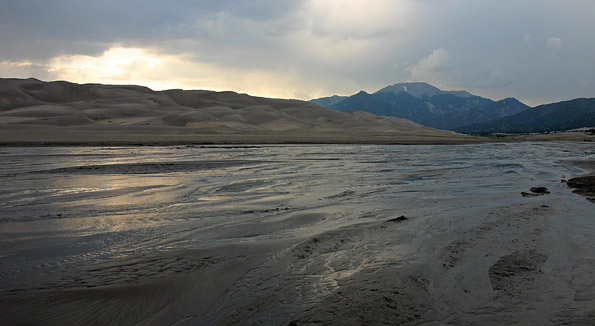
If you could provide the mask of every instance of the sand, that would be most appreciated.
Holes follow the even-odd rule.
[[[478,325],[557,324],[590,325],[595,317],[595,255],[593,204],[559,181],[584,175],[593,163],[593,148],[583,143],[521,143],[450,146],[248,146],[80,148],[4,148],[1,175],[4,184],[1,229],[0,322],[4,325],[34,324],[219,325],[275,324],[280,325],[349,325],[372,324],[420,325]],[[548,187],[549,194],[526,198],[520,194],[538,186]]]
[[[225,143],[373,143],[386,144],[397,143],[410,144],[414,143],[445,144],[478,142],[483,139],[425,127],[407,120],[390,117],[381,117],[362,112],[341,112],[321,107],[306,101],[261,98],[232,92],[192,91],[177,90],[155,91],[139,86],[123,86],[92,84],[83,85],[65,82],[44,82],[34,79],[0,79],[0,144],[25,145],[79,145],[83,144],[98,145],[110,144],[114,145],[137,144],[147,145]]]

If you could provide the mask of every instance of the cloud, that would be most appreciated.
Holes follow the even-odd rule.
[[[32,76],[45,80],[53,78],[51,73],[48,72],[48,67],[45,65],[32,62],[28,61],[14,61],[4,60],[0,62],[0,76],[4,76],[16,78],[28,78]]]
[[[61,56],[50,59],[47,65],[48,72],[53,73],[58,79],[70,80],[80,82],[89,82],[96,81],[102,83],[134,83],[143,80],[154,81],[159,79],[158,75],[153,76],[152,72],[159,66],[170,61],[175,61],[176,57],[166,56],[161,56],[157,54],[143,49],[135,48],[125,48],[117,47],[108,50],[99,56],[73,55],[69,55]]]
[[[48,59],[43,65],[27,61],[11,61],[5,60],[0,63],[0,74],[5,75],[24,78],[32,76],[46,80],[66,80],[81,83],[134,84],[141,84],[159,89],[178,85],[175,79],[163,75],[160,69],[173,66],[182,62],[180,57],[168,55],[163,55],[140,48],[128,48],[114,47],[97,56],[81,55],[63,55]]]
[[[477,89],[506,86],[513,82],[513,78],[506,68],[501,65],[486,65],[478,67],[470,66],[465,66],[461,59],[460,55],[455,56],[447,49],[443,47],[433,51],[430,55],[422,59],[415,65],[407,69],[411,73],[411,78],[415,81],[424,81],[439,87],[450,89],[454,88]]]
[[[411,15],[414,9],[414,4],[408,0],[380,0],[372,1],[346,0],[311,0],[305,3],[303,14],[310,27],[312,34],[321,37],[331,37],[341,39],[366,39],[387,37],[404,28],[411,22]]]
[[[549,37],[546,42],[546,45],[548,49],[549,49],[551,53],[555,53],[556,52],[562,48],[562,39],[558,37]]]
[[[447,85],[451,85],[461,77],[455,76],[456,72],[454,68],[451,55],[449,51],[443,47],[433,51],[430,55],[424,58],[412,67],[409,70],[413,79],[417,81],[424,81],[429,83],[443,86]]]
[[[147,86],[155,90],[178,88],[193,89],[207,89],[220,91],[231,90],[255,95],[284,98],[307,98],[325,95],[332,91],[319,82],[310,80],[295,70],[272,71],[260,68],[249,69],[198,61],[191,55],[187,54],[174,55],[161,53],[150,49],[115,47],[95,56],[83,55],[65,55],[52,58],[42,65],[27,61],[0,61],[0,75],[24,78],[35,76],[44,80],[65,80],[79,83],[134,84]]]
[[[595,85],[595,34],[586,32],[595,29],[595,23],[589,15],[595,10],[595,2],[583,0],[526,0],[520,7],[518,1],[504,0],[497,3],[487,0],[468,1],[404,0],[301,0],[289,1],[267,0],[173,0],[166,3],[156,0],[107,0],[100,2],[85,0],[0,0],[0,74],[4,77],[36,77],[42,79],[65,79],[101,82],[107,80],[138,83],[157,88],[171,87],[220,89],[224,87],[265,96],[284,96],[306,98],[336,93],[347,94],[363,89],[373,91],[386,85],[413,79],[429,82],[444,87],[474,90],[485,96],[515,96],[523,98],[563,99],[581,92],[581,96],[593,96],[592,91],[583,85]],[[107,62],[120,55],[122,60],[112,72]],[[143,58],[158,58],[151,68]],[[82,70],[82,61],[93,63]],[[553,79],[565,81],[553,85]]]

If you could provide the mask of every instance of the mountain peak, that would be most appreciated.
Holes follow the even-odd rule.
[[[489,99],[474,95],[464,91],[444,91],[427,83],[421,82],[412,82],[408,83],[399,83],[388,86],[372,94],[362,91],[349,97],[331,101],[325,98],[311,101],[322,106],[343,111],[360,110],[379,115],[392,116],[411,120],[418,123],[435,128],[452,129],[469,124],[482,122],[518,113],[529,108],[517,100],[511,98],[496,102]]]
[[[388,86],[380,90],[375,93],[392,92],[396,94],[401,92],[405,92],[422,100],[425,97],[431,97],[435,95],[445,94],[449,94],[454,95],[460,97],[467,98],[473,96],[473,95],[465,91],[444,91],[434,86],[424,82],[408,82],[404,83],[399,83]]]
[[[347,96],[331,95],[333,96],[314,99],[310,100],[310,102],[314,103],[322,107],[330,107],[338,103],[347,98],[349,97]]]
[[[424,96],[432,96],[438,94],[442,92],[441,90],[429,84],[422,82],[413,82],[411,83],[399,83],[388,86],[376,92],[376,93],[391,92],[397,94],[401,92],[405,92],[410,94],[418,98],[422,98]]]

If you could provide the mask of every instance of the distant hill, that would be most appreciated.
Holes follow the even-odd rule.
[[[184,90],[178,89],[155,91],[143,86],[127,85],[79,84],[63,81],[46,82],[35,79],[0,79],[0,142],[21,142],[50,141],[64,143],[107,142],[170,143],[181,142],[251,142],[255,143],[322,142],[395,143],[406,137],[409,144],[421,141],[434,143],[473,139],[468,136],[422,126],[408,120],[391,117],[383,117],[360,111],[342,112],[322,107],[307,101],[264,98],[228,91]]]
[[[316,104],[322,107],[327,107],[334,105],[347,98],[347,96],[343,96],[333,95],[333,96],[316,99],[311,100],[311,102]]]
[[[580,98],[572,100],[538,106],[514,115],[503,118],[490,121],[485,123],[473,124],[454,129],[455,131],[472,134],[509,133],[534,133],[554,131],[561,131],[585,127],[595,127],[595,98]]]
[[[530,107],[513,98],[508,98],[497,102],[483,97],[473,95],[465,91],[443,91],[426,83],[399,83],[384,88],[372,94],[363,91],[348,97],[334,96],[310,101],[324,107],[336,109],[340,111],[361,110],[378,115],[390,116],[407,119],[429,127],[450,130],[473,123],[479,123],[519,113]]]

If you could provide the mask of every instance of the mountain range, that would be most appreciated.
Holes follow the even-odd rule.
[[[454,128],[454,131],[472,134],[511,133],[537,133],[555,131],[560,131],[595,126],[595,98],[581,98],[572,100],[543,105],[528,109],[517,114],[495,120],[463,126],[458,128]]]
[[[348,97],[335,96],[310,100],[323,107],[336,109],[340,111],[361,110],[378,115],[391,116],[407,119],[426,126],[441,129],[451,130],[474,123],[479,123],[517,114],[530,107],[513,98],[509,98],[499,101],[495,101],[471,94],[465,91],[443,91],[429,84],[417,82],[419,83],[400,83],[389,86],[371,94],[363,91]]]

